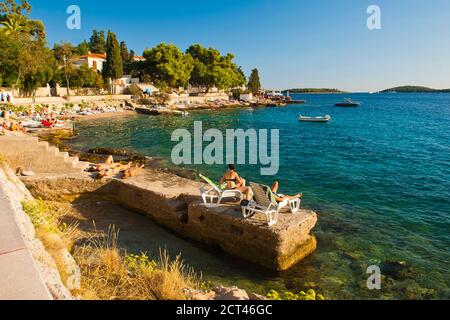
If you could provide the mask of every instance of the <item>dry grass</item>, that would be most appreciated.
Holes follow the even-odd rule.
[[[64,213],[56,209],[48,202],[41,200],[27,200],[22,202],[23,209],[29,216],[35,228],[36,235],[41,241],[48,252],[52,257],[60,274],[61,279],[65,285],[66,284],[69,276],[66,271],[66,266],[62,250],[66,249],[70,252],[72,251],[75,241],[80,237],[80,233],[77,228],[78,224],[68,225],[62,222],[61,219]]]
[[[197,289],[202,286],[201,277],[196,275],[192,269],[185,266],[179,256],[172,260],[166,251],[161,251],[158,260],[152,260],[144,253],[137,255],[129,254],[118,246],[118,233],[113,225],[106,233],[97,230],[94,223],[95,232],[88,233],[80,231],[77,224],[68,225],[62,221],[64,217],[73,216],[69,205],[38,200],[33,201],[24,201],[22,205],[23,209],[31,218],[38,237],[43,243],[46,249],[51,255],[57,266],[64,284],[67,279],[60,255],[61,249],[67,248],[74,258],[81,271],[81,290],[72,291],[73,294],[87,300],[187,300],[184,289],[188,288]],[[79,245],[80,239],[86,239]]]
[[[186,267],[178,256],[175,260],[171,260],[165,251],[160,252],[159,261],[150,260],[145,254],[135,255],[129,255],[124,251],[119,249],[117,245],[118,232],[112,227],[103,239],[93,239],[75,251],[75,258],[81,270],[82,276],[82,295],[84,299],[117,300],[185,300],[186,296],[184,292],[184,288],[198,288],[200,284],[200,278],[196,276],[192,269]]]

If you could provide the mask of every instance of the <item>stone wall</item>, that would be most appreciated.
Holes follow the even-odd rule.
[[[130,95],[95,95],[91,96],[78,96],[56,97],[46,97],[24,98],[14,98],[13,103],[15,105],[21,105],[44,104],[56,104],[73,103],[92,102],[96,102],[120,101],[131,100],[132,96]]]
[[[71,294],[62,282],[58,270],[54,261],[41,242],[36,236],[34,228],[28,215],[22,210],[21,201],[34,199],[20,180],[16,177],[13,171],[4,166],[0,170],[0,289],[0,300],[25,300],[72,299]]]

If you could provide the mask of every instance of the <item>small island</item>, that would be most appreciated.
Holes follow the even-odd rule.
[[[288,92],[292,94],[331,94],[344,93],[346,92],[337,89],[323,88],[293,88],[295,89],[291,89],[283,90],[282,93],[286,93]]]
[[[450,89],[436,89],[420,86],[398,86],[400,87],[396,87],[380,91],[382,93],[450,93]]]

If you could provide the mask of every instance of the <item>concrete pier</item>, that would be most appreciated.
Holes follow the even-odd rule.
[[[278,223],[270,228],[267,224],[264,215],[256,215],[249,219],[243,219],[238,203],[227,203],[215,208],[207,207],[201,203],[199,190],[201,183],[185,179],[175,175],[154,170],[146,170],[141,176],[125,181],[120,179],[94,180],[86,174],[78,174],[28,177],[22,179],[34,196],[50,200],[73,201],[80,197],[93,197],[104,200],[111,201],[145,215],[162,225],[178,233],[183,237],[218,247],[231,254],[273,270],[287,270],[316,250],[316,238],[310,233],[317,221],[316,212],[301,209],[297,214],[282,213]]]

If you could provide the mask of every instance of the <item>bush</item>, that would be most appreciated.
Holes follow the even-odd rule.
[[[143,92],[141,88],[137,85],[135,84],[129,85],[131,86],[126,87],[123,93],[125,94],[129,94],[137,98],[142,98],[143,96]]]
[[[281,294],[274,290],[272,290],[267,294],[267,298],[270,300],[325,300],[324,296],[320,294],[316,294],[315,290],[309,289],[305,294],[304,290],[297,294],[287,291],[286,291],[282,293]]]

